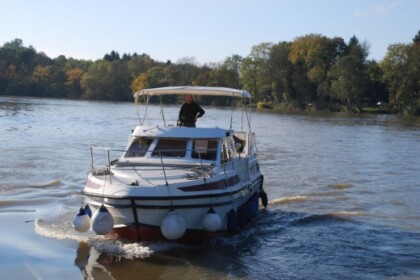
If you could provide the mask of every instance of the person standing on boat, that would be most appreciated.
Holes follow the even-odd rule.
[[[181,126],[189,127],[193,127],[197,126],[195,124],[198,118],[202,117],[205,113],[205,112],[201,107],[200,105],[195,102],[194,103],[193,96],[191,95],[186,95],[185,99],[185,103],[182,106],[180,110],[178,120],[178,124]]]

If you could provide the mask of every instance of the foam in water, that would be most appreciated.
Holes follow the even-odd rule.
[[[71,212],[44,219],[36,219],[35,224],[35,232],[42,236],[54,239],[65,240],[73,240],[82,243],[86,243],[91,247],[95,248],[98,252],[129,259],[140,258],[146,258],[157,252],[165,251],[176,247],[185,246],[176,243],[162,242],[152,242],[148,243],[144,242],[134,243],[125,243],[116,239],[111,239],[101,236],[96,235],[92,230],[82,233],[78,232],[72,227],[70,213]]]
[[[62,223],[53,223],[53,222],[41,219],[35,219],[35,232],[40,235],[46,237],[54,239],[62,240],[66,239],[73,240],[80,242],[87,242],[90,238],[96,235],[91,231],[83,233],[78,232],[72,227],[71,223],[71,219],[65,220],[64,218]]]
[[[109,255],[122,257],[128,259],[143,258],[147,258],[155,253],[168,250],[172,248],[183,246],[176,243],[162,242],[154,242],[148,243],[144,242],[134,243],[125,243],[119,240],[114,239],[96,238],[91,238],[87,243],[98,251],[103,252]]]

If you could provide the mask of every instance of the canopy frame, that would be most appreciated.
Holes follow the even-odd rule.
[[[145,113],[142,122],[137,106],[137,114],[141,125],[143,124],[146,118],[147,112],[147,108],[149,104],[150,98],[153,96],[159,96],[160,102],[161,112],[164,123],[166,126],[166,121],[164,115],[163,106],[161,96],[168,95],[183,95],[206,96],[223,96],[232,98],[232,106],[230,124],[230,130],[232,129],[233,117],[234,98],[243,98],[242,105],[243,112],[245,112],[249,130],[251,133],[251,125],[250,110],[247,110],[248,106],[246,105],[251,103],[251,96],[248,91],[222,87],[191,86],[175,86],[173,87],[167,87],[153,88],[140,90],[134,93],[134,96],[136,105],[139,105],[139,101],[142,97],[146,99],[145,106]],[[241,129],[243,125],[243,120],[241,117]]]
[[[177,86],[173,87],[163,87],[159,88],[145,89],[138,91],[134,93],[134,97],[137,98],[141,96],[152,96],[171,95],[175,94],[176,95],[186,95],[209,96],[225,96],[229,97],[229,96],[248,99],[251,99],[251,95],[247,91],[241,90],[222,87],[215,87],[193,86]]]

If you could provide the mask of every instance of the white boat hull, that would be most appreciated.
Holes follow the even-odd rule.
[[[252,183],[237,186],[228,191],[211,193],[207,191],[204,193],[195,192],[192,194],[172,198],[146,197],[135,197],[115,198],[90,195],[85,191],[86,203],[88,203],[93,213],[97,211],[102,204],[108,209],[114,220],[114,229],[112,234],[119,238],[126,238],[134,240],[147,240],[166,239],[161,233],[161,223],[171,210],[175,211],[184,219],[186,226],[186,234],[178,241],[189,243],[193,243],[205,241],[212,237],[233,234],[240,228],[244,226],[255,217],[259,202],[258,198],[262,189],[262,176],[256,178]],[[213,232],[206,231],[203,220],[211,207],[221,219],[221,226],[217,231]],[[237,225],[230,225],[228,213],[234,209]]]

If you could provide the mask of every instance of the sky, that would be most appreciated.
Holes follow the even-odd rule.
[[[101,59],[108,53],[115,51],[121,54],[147,54],[153,59],[164,62],[168,60],[175,62],[187,57],[194,58],[197,64],[218,63],[235,54],[245,57],[249,55],[253,46],[266,42],[277,43],[284,41],[291,42],[298,37],[310,34],[320,34],[329,38],[342,37],[347,43],[353,35],[369,46],[369,59],[382,60],[386,54],[389,45],[398,43],[409,44],[420,29],[420,0],[136,0],[0,0],[0,46],[17,38],[22,40],[24,46],[30,46],[52,58],[63,55],[69,58],[92,60]]]

